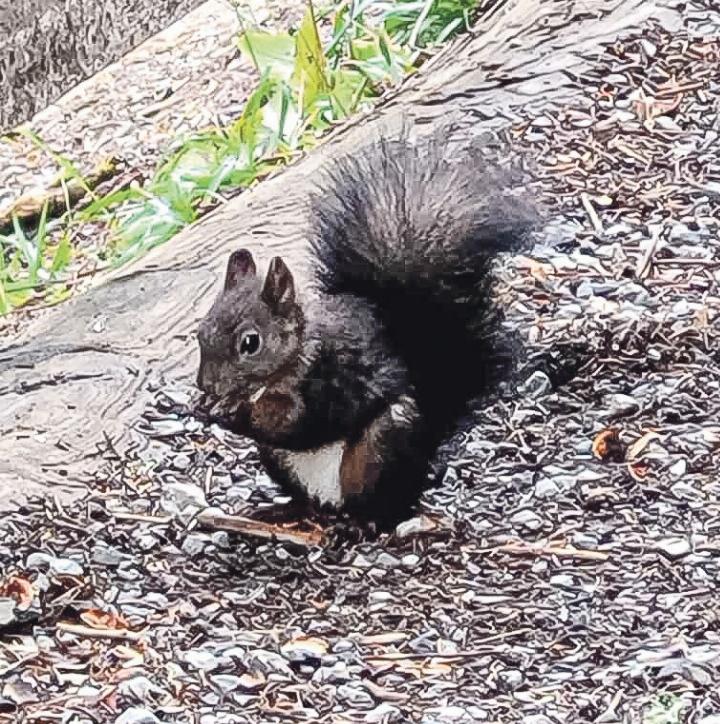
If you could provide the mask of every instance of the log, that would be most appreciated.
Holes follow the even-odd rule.
[[[85,493],[102,460],[99,448],[106,434],[118,450],[145,442],[133,429],[150,397],[148,382],[162,378],[190,382],[197,366],[196,326],[215,296],[229,251],[245,245],[264,262],[274,253],[288,257],[295,268],[306,269],[305,242],[311,221],[308,212],[308,186],[322,164],[339,153],[357,150],[382,127],[391,130],[408,118],[421,130],[451,117],[470,133],[502,128],[528,114],[540,114],[584,96],[583,79],[600,47],[654,17],[670,30],[682,26],[684,2],[676,0],[508,0],[481,18],[473,33],[460,37],[366,116],[347,123],[299,163],[222,206],[166,244],[119,272],[98,281],[90,291],[34,320],[17,341],[0,350],[0,507],[10,505],[23,495],[48,492],[66,498]]]

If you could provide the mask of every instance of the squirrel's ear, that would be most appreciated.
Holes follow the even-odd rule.
[[[293,276],[289,269],[280,257],[274,257],[271,261],[261,295],[262,300],[266,302],[273,310],[279,310],[295,301],[295,293]]]
[[[256,276],[256,267],[252,256],[248,250],[244,249],[240,249],[232,253],[228,261],[224,288],[227,290],[233,288],[243,278],[247,276]]]

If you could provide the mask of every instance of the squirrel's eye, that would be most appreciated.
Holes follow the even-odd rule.
[[[239,349],[241,354],[250,356],[256,353],[260,348],[261,342],[261,338],[259,333],[253,330],[254,331],[245,332],[242,336]]]

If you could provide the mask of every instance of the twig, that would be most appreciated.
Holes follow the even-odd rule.
[[[39,653],[33,653],[23,657],[19,658],[15,661],[11,663],[6,664],[4,663],[0,664],[0,676],[4,676],[3,677],[12,671],[37,658],[42,654]]]
[[[119,640],[139,641],[143,638],[144,634],[139,632],[130,631],[125,629],[101,629],[83,625],[58,622],[55,627],[62,631],[80,636],[95,638],[105,638]]]
[[[654,265],[658,266],[662,265],[683,266],[700,266],[708,268],[716,268],[720,266],[720,261],[711,259],[684,257],[675,257],[671,258],[662,258],[653,261]]]
[[[652,236],[642,257],[638,261],[636,269],[636,276],[639,278],[643,278],[649,270],[651,260],[656,250],[662,229],[662,228],[659,224],[652,229]]]
[[[720,185],[716,182],[711,181],[706,184],[702,184],[689,179],[684,179],[682,183],[694,189],[699,190],[716,199],[720,197]]]
[[[229,515],[210,509],[198,513],[197,522],[202,526],[210,529],[231,531],[254,537],[288,543],[306,547],[321,545],[324,541],[324,536],[322,532],[317,530],[301,530],[294,526],[288,527],[264,522],[241,516]]]
[[[484,552],[495,552],[506,553],[514,555],[553,555],[559,557],[565,557],[574,558],[582,560],[590,560],[603,561],[608,560],[609,554],[599,551],[578,549],[573,546],[535,545],[522,542],[509,543],[496,547],[484,550]]]
[[[380,686],[369,679],[364,679],[363,686],[377,699],[383,701],[387,701],[399,703],[404,703],[409,699],[409,695],[402,693],[389,690]]]
[[[616,149],[628,156],[642,163],[646,166],[650,163],[650,160],[634,149],[619,141],[615,140],[613,143],[611,140],[611,147]]]
[[[451,653],[437,653],[433,652],[421,653],[410,653],[394,652],[383,654],[372,655],[367,658],[370,660],[403,660],[471,658],[488,654],[487,648],[476,648],[476,649]],[[514,631],[497,634],[486,638],[479,642],[477,646],[486,646],[486,645],[522,635],[531,633],[533,629],[527,628]]]
[[[703,81],[692,81],[685,83],[659,89],[655,94],[655,99],[661,99],[670,98],[679,94],[683,94],[703,87],[707,84]]]
[[[123,170],[124,162],[113,157],[103,162],[82,180],[73,178],[64,183],[64,187],[50,187],[45,191],[38,194],[31,193],[19,198],[5,211],[0,216],[0,231],[11,227],[13,215],[26,224],[35,222],[39,217],[45,204],[48,204],[48,219],[60,215],[71,207],[75,207],[88,196],[88,189],[92,190],[102,183],[116,176]]]
[[[172,520],[172,516],[156,516],[144,514],[123,513],[119,512],[110,514],[114,519],[121,520],[150,523],[150,524],[165,525],[169,524]]]
[[[581,200],[596,233],[603,233],[603,225],[598,215],[591,202],[590,198],[587,193],[581,193]]]

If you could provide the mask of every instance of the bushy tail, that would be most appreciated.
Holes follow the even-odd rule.
[[[430,138],[411,142],[406,132],[394,139],[386,137],[332,163],[315,203],[313,218],[318,228],[312,244],[318,263],[318,280],[323,292],[355,294],[373,304],[398,350],[418,372],[418,379],[427,382],[427,374],[440,374],[459,361],[447,359],[452,355],[476,356],[480,352],[469,348],[477,339],[487,307],[488,270],[492,261],[499,254],[525,246],[541,217],[537,207],[520,187],[516,170],[502,164],[497,149],[481,142],[451,142],[454,129],[444,128]]]
[[[451,129],[445,129],[429,138],[412,143],[405,132],[397,139],[381,138],[367,148],[336,160],[328,170],[326,180],[316,198],[314,219],[318,224],[318,233],[312,244],[320,265],[320,280],[327,292],[348,292],[376,300],[387,288],[418,289],[454,297],[469,284],[484,280],[489,262],[500,253],[522,248],[540,218],[537,207],[520,187],[515,169],[500,163],[497,150],[486,143],[450,143]]]

